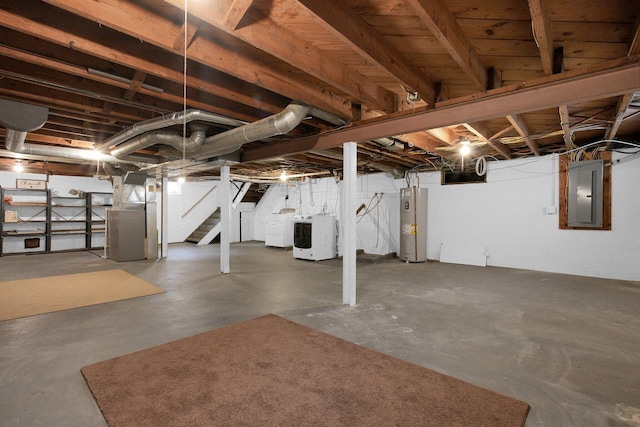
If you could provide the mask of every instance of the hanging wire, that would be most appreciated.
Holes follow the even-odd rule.
[[[183,58],[183,102],[182,145],[182,160],[183,174],[185,173],[184,169],[186,166],[186,121],[187,99],[187,56],[188,22],[188,0],[184,0],[184,19]]]

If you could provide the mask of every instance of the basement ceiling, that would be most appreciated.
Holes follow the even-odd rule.
[[[233,176],[267,181],[277,178],[283,170],[294,176],[327,176],[341,173],[343,142],[358,142],[358,173],[386,172],[400,178],[408,170],[460,169],[482,155],[489,161],[537,156],[569,150],[599,141],[609,149],[640,140],[640,20],[637,0],[489,0],[350,0],[334,1],[292,0],[46,0],[0,0],[0,99],[48,107],[48,118],[43,127],[27,134],[26,145],[111,152],[110,140],[138,124],[193,109],[249,123],[277,114],[292,103],[314,107],[293,130],[246,143],[234,155],[195,159],[183,149],[168,150],[160,144],[140,148],[137,153],[155,161],[134,165],[156,175],[217,176],[221,163],[230,159]],[[72,175],[104,173],[97,161],[41,156],[0,148],[0,170],[11,170],[19,159],[27,172]],[[173,124],[164,130],[189,139],[192,124]],[[230,124],[204,123],[207,137],[230,130]],[[462,163],[459,148],[467,142],[471,150]],[[4,141],[7,130],[0,127],[0,140]]]

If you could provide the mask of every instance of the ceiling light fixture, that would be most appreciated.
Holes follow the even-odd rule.
[[[464,156],[469,154],[471,150],[470,146],[470,142],[467,140],[463,140],[462,142],[461,140],[460,154]]]
[[[20,173],[24,171],[24,167],[22,163],[19,161],[17,161],[14,166],[14,171]]]
[[[464,157],[470,153],[471,151],[470,145],[470,141],[465,137],[466,138],[461,141],[460,142],[460,147],[459,151],[461,155],[461,170],[464,170]]]
[[[288,178],[287,174],[285,170],[283,170],[280,175],[280,180],[286,182]]]

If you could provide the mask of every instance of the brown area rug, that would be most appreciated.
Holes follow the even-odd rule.
[[[63,310],[150,295],[164,292],[164,291],[122,270],[112,270],[37,278],[0,282],[0,321]]]
[[[84,367],[81,371],[109,426],[439,426],[524,426],[530,406],[525,403],[354,344],[273,315],[258,318]]]

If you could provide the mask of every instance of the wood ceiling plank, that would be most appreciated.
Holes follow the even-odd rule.
[[[473,46],[464,34],[457,22],[455,18],[442,0],[408,0],[408,2],[415,10],[421,20],[445,48],[458,65],[469,77],[478,88],[484,91],[487,87],[487,71],[480,57]]]
[[[335,2],[320,2],[313,0],[299,0],[302,4],[314,14],[321,19],[324,24],[345,43],[353,48],[361,55],[373,61],[393,75],[404,85],[406,90],[419,93],[430,104],[434,104],[436,97],[436,84],[426,76],[424,72],[414,65],[406,56],[402,54],[379,33],[346,4]]]
[[[189,49],[189,58],[252,84],[331,112],[348,117],[350,104],[336,95],[293,79],[288,74],[254,61],[226,46],[214,43],[207,39],[199,37],[194,39]],[[98,2],[89,2],[82,0],[46,0],[48,3],[104,25],[168,51],[175,51],[173,45],[180,32],[180,27],[148,12],[132,2],[105,0]],[[26,20],[20,16],[0,10],[0,24],[21,31],[22,25],[38,26],[41,30],[45,30],[44,37],[57,43],[70,44],[75,49],[137,69],[142,69],[161,77],[177,82],[183,82],[182,72],[175,71],[91,41],[53,28],[40,25],[36,22]],[[218,87],[215,94],[250,105],[261,100],[252,92],[244,93],[234,90],[234,85],[230,84],[228,88]]]
[[[313,45],[298,38],[295,33],[273,21],[258,11],[249,8],[245,16],[252,22],[233,31],[224,25],[222,18],[226,12],[222,1],[205,4],[194,3],[189,6],[189,12],[218,29],[228,33],[253,46],[343,91],[356,99],[364,102],[388,112],[396,111],[397,105],[395,93],[374,84],[342,64],[328,57],[319,49]],[[181,10],[185,7],[183,0],[163,0]],[[254,64],[252,71],[260,68],[258,64]]]

